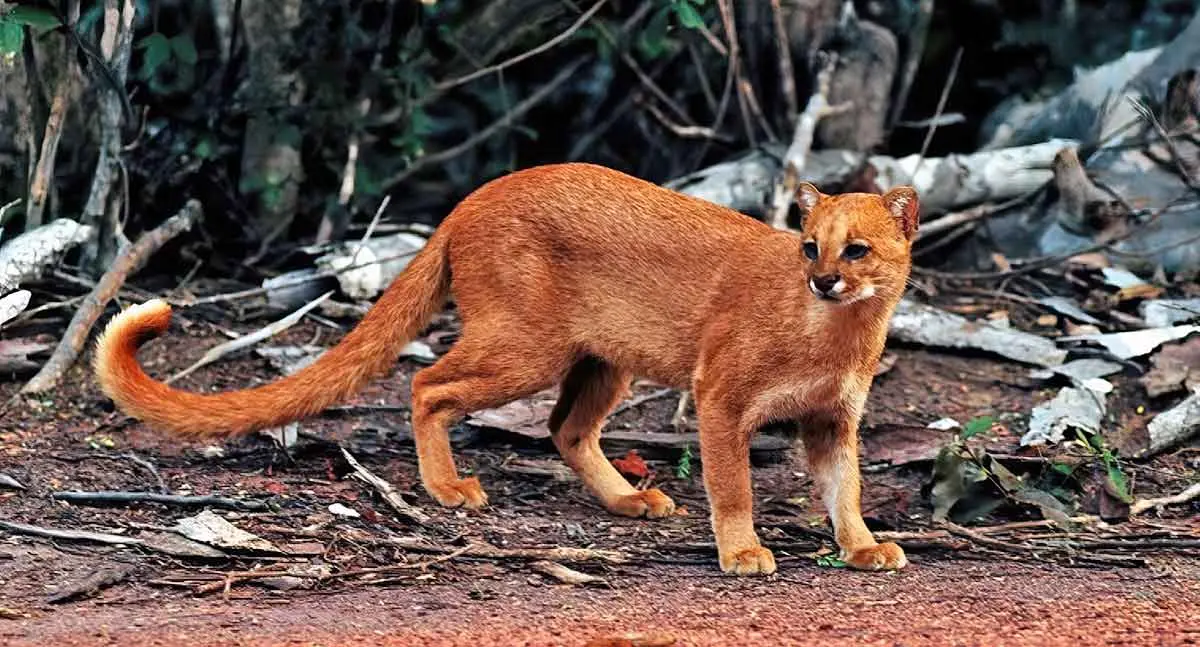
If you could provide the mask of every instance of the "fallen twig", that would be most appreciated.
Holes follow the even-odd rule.
[[[1200,483],[1195,483],[1190,486],[1180,493],[1173,495],[1155,498],[1136,500],[1130,507],[1130,516],[1141,514],[1150,510],[1157,509],[1170,505],[1176,505],[1189,502],[1200,497]]]
[[[341,451],[346,461],[355,471],[354,476],[360,480],[372,486],[392,509],[402,516],[420,525],[426,526],[432,522],[431,517],[418,508],[405,501],[390,483],[366,469],[352,456],[346,448],[342,447]]]
[[[141,539],[119,535],[86,531],[48,528],[16,522],[0,520],[0,528],[14,533],[53,539],[88,541],[107,544],[120,545],[140,545],[144,543]]]
[[[472,543],[460,555],[469,557],[490,559],[543,560],[559,562],[574,562],[597,561],[615,564],[623,564],[630,561],[626,554],[618,551],[597,549],[562,547],[542,548],[501,548],[483,543]],[[363,541],[381,543],[416,552],[439,554],[453,553],[462,549],[435,545],[421,538],[398,537],[385,538],[361,537]]]
[[[877,540],[895,542],[905,549],[910,550],[937,549],[960,550],[969,548],[971,544],[965,540],[955,538],[950,532],[943,530],[935,530],[922,532],[904,532],[878,531],[873,534]]]
[[[608,586],[608,582],[602,578],[577,571],[552,561],[544,560],[534,561],[529,565],[532,570],[552,578],[562,583],[575,586],[593,584]]]
[[[132,452],[126,452],[120,456],[129,460],[150,473],[155,480],[159,490],[164,494],[169,493],[169,489],[154,463],[137,455]]]
[[[79,504],[92,505],[121,504],[145,502],[169,505],[196,506],[207,506],[245,511],[256,511],[271,509],[266,502],[254,500],[243,500],[210,495],[172,495],[147,492],[105,491],[88,492],[80,491],[63,491],[51,493],[53,499]]]
[[[198,360],[190,366],[167,379],[166,383],[171,383],[187,375],[204,366],[216,361],[229,354],[248,347],[278,334],[288,329],[294,325],[333,294],[332,289],[287,316],[257,330],[230,341],[217,345],[210,349]]]
[[[615,416],[626,411],[636,408],[648,402],[663,398],[672,394],[675,390],[668,388],[664,388],[633,398],[622,403],[613,410],[609,417]]]
[[[412,570],[423,570],[432,565],[453,560],[469,552],[472,546],[468,545],[428,560],[420,562],[397,564],[379,567],[371,567],[347,570],[331,574],[322,578],[323,580],[336,579],[366,575],[391,573]]]
[[[196,200],[189,200],[183,208],[159,227],[145,234],[119,254],[112,266],[102,277],[75,314],[59,345],[45,365],[20,391],[25,394],[42,392],[53,387],[77,358],[87,340],[92,327],[103,311],[107,303],[118,291],[129,275],[141,268],[151,255],[167,242],[188,229],[202,216],[201,204]]]
[[[1099,554],[1081,554],[1077,548],[1022,544],[1005,541],[986,536],[973,530],[948,521],[941,521],[940,525],[952,533],[969,539],[977,545],[1004,552],[1041,558],[1045,554],[1074,561],[1117,566],[1141,566],[1145,563],[1142,558],[1134,556],[1115,555],[1107,553]]]

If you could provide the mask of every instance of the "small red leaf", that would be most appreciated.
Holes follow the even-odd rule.
[[[621,473],[639,478],[644,478],[650,475],[650,471],[646,463],[638,454],[636,450],[629,450],[623,458],[612,459],[612,463]]]

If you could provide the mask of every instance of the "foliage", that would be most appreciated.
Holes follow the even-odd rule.
[[[692,463],[694,456],[692,449],[690,445],[685,446],[676,466],[676,477],[686,480],[691,478],[693,468]]]
[[[817,555],[814,560],[818,566],[829,568],[845,568],[847,564],[834,553],[829,553],[827,554]]]
[[[959,437],[963,440],[967,440],[979,434],[990,430],[994,422],[994,418],[990,416],[983,416],[968,421],[963,427]]]
[[[25,6],[14,6],[3,12],[3,5],[0,5],[0,49],[0,58],[8,62],[21,51],[24,41],[26,28],[39,32],[50,30],[61,26],[61,21],[51,12],[44,8]]]

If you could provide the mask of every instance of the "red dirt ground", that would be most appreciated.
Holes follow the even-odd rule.
[[[510,434],[460,434],[459,460],[482,477],[494,505],[476,514],[437,508],[419,488],[405,413],[360,412],[314,418],[303,430],[337,441],[387,435],[374,445],[359,443],[359,459],[463,539],[511,547],[568,546],[641,551],[633,564],[575,567],[606,580],[608,587],[568,587],[531,571],[524,562],[462,559],[413,568],[393,578],[330,580],[313,589],[276,590],[238,583],[227,599],[162,584],[169,578],[222,575],[272,562],[248,557],[201,564],[127,548],[45,540],[0,532],[0,645],[585,645],[925,645],[1180,645],[1200,643],[1200,562],[1194,549],[1146,553],[1143,568],[1073,567],[989,551],[909,550],[912,567],[898,574],[867,574],[819,566],[810,553],[822,545],[809,530],[824,524],[801,463],[770,461],[754,470],[759,523],[779,556],[780,572],[766,581],[723,577],[700,542],[712,542],[699,475],[675,476],[673,455],[649,456],[659,484],[690,514],[656,522],[614,518],[601,510],[575,483],[511,472],[510,458],[556,462],[548,446]],[[29,487],[25,492],[0,490],[0,518],[52,527],[135,533],[148,526],[166,526],[197,511],[163,506],[83,507],[53,501],[48,493],[61,490],[148,490],[154,482],[145,470],[121,456],[128,451],[153,461],[173,492],[276,500],[278,512],[226,515],[240,527],[281,545],[314,539],[303,528],[318,527],[324,553],[312,559],[340,570],[427,561],[428,557],[356,542],[351,533],[412,537],[416,529],[394,519],[368,488],[343,476],[335,447],[307,440],[286,455],[260,436],[228,444],[223,457],[204,456],[199,445],[179,444],[125,420],[103,401],[82,367],[57,392],[6,412],[0,423],[0,470]],[[1004,428],[1048,395],[1033,388],[1021,366],[899,348],[895,368],[877,380],[865,426],[867,433],[894,425],[920,425],[947,415],[962,421],[986,414],[1000,418],[995,444],[1012,443]],[[867,472],[864,507],[874,528],[920,531],[929,528],[928,462]],[[200,322],[152,344],[142,355],[154,375],[180,370],[221,338]],[[276,376],[264,360],[248,354],[202,369],[180,382],[188,388],[234,388]],[[1137,497],[1176,491],[1196,477],[1196,455],[1186,450],[1136,472],[1133,487]],[[113,563],[135,567],[129,579],[85,600],[51,605],[47,593]],[[609,428],[667,432],[674,399],[660,399],[615,416]],[[408,362],[355,399],[356,404],[405,404],[414,364]],[[1196,504],[1127,527],[1148,537],[1169,530],[1200,538]],[[330,334],[303,323],[275,343],[331,343]],[[1142,424],[1153,411],[1132,414],[1135,390],[1122,386],[1119,417]],[[362,512],[362,519],[334,519],[325,509],[336,501]],[[0,384],[0,402],[12,395],[19,383]]]

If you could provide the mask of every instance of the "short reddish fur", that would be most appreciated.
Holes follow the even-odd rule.
[[[741,214],[602,167],[581,163],[528,168],[488,183],[463,200],[357,327],[309,368],[263,387],[217,394],[196,394],[175,389],[147,377],[134,357],[139,344],[167,329],[171,309],[159,300],[131,308],[114,318],[98,342],[94,368],[101,386],[120,408],[156,427],[188,437],[228,437],[306,417],[338,401],[391,368],[400,350],[454,294],[462,322],[462,337],[448,353],[413,379],[413,425],[423,485],[442,505],[480,507],[488,501],[477,479],[459,479],[449,445],[446,428],[472,411],[501,405],[558,383],[563,389],[548,424],[563,458],[610,510],[621,515],[659,517],[673,514],[675,504],[659,490],[635,491],[601,453],[598,439],[605,417],[626,393],[633,375],[694,391],[700,426],[702,464],[722,570],[743,574],[773,573],[775,560],[754,533],[748,447],[751,434],[765,422],[799,420],[812,473],[825,498],[845,560],[857,568],[900,568],[907,562],[897,545],[875,543],[860,516],[857,425],[885,339],[887,324],[908,277],[918,201],[910,188],[896,189],[886,195],[856,194],[825,196],[806,184],[798,196],[807,213],[802,235],[778,231]],[[842,275],[845,298],[840,302],[818,299],[809,286],[809,278],[834,273]],[[857,261],[840,256],[851,240],[869,243],[870,253]],[[819,245],[818,260],[807,260],[800,245],[808,239]]]

